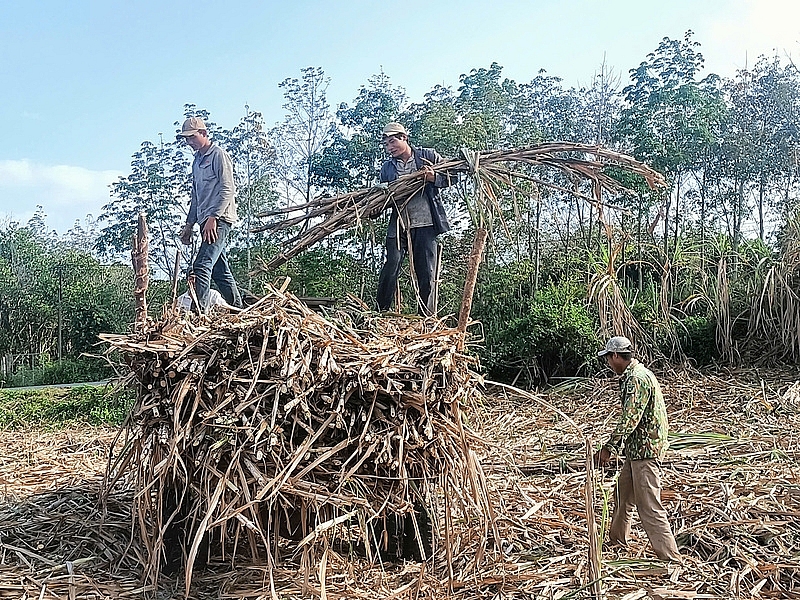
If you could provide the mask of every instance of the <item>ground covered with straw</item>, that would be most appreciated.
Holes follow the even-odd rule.
[[[483,402],[464,415],[469,427],[487,441],[480,460],[489,487],[501,541],[498,548],[490,546],[477,570],[467,569],[481,532],[469,533],[475,523],[453,522],[462,547],[454,549],[454,581],[437,561],[374,564],[342,547],[322,548],[313,572],[300,556],[288,556],[268,574],[264,565],[214,562],[195,574],[190,597],[197,598],[430,598],[589,598],[589,539],[584,498],[586,438],[599,442],[613,429],[617,408],[614,380],[583,380],[566,383],[544,394],[522,396],[490,385]],[[662,376],[674,436],[664,466],[664,499],[686,563],[670,566],[655,559],[640,528],[634,527],[635,540],[627,549],[603,548],[601,559],[602,593],[608,598],[800,598],[800,469],[799,462],[800,388],[797,370],[741,371],[711,374],[675,374]],[[97,598],[182,597],[182,576],[161,578],[158,590],[142,583],[146,556],[131,528],[133,497],[129,490],[119,489],[102,504],[99,499],[107,457],[115,431],[87,426],[69,431],[6,430],[0,436],[0,598]],[[601,526],[607,497],[613,484],[613,472],[598,473],[594,505]]]

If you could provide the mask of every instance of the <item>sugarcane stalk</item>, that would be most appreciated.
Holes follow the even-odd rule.
[[[594,507],[595,474],[594,470],[593,451],[591,440],[587,438],[585,442],[586,456],[586,478],[584,490],[585,508],[588,532],[588,584],[591,595],[594,600],[599,600],[602,596],[600,549],[601,540],[599,539]]]
[[[463,350],[466,339],[466,331],[467,327],[477,281],[478,272],[488,234],[485,228],[477,229],[469,259],[461,305],[459,313],[458,325],[457,330],[462,334],[457,344],[459,351]]]

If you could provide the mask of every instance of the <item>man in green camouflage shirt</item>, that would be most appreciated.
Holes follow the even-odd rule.
[[[638,511],[641,523],[659,559],[681,562],[681,558],[661,501],[660,462],[667,448],[668,422],[663,395],[655,375],[632,356],[632,344],[628,338],[617,336],[611,338],[598,354],[614,372],[620,375],[622,413],[618,425],[608,441],[595,456],[602,467],[610,463],[612,454],[620,454],[624,445],[625,459],[617,483],[615,494],[616,501],[609,533],[610,541],[627,545],[634,506]]]

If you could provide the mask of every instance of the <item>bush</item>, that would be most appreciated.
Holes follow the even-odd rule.
[[[39,390],[0,390],[0,428],[20,428],[34,426],[59,426],[78,423],[93,425],[116,425],[121,424],[132,404],[132,394],[128,392],[112,392],[109,387],[81,386],[67,389],[61,388],[50,388]]]
[[[693,359],[698,366],[709,365],[718,355],[715,337],[716,326],[714,320],[705,316],[686,316],[678,327],[678,337],[682,348],[687,357]]]
[[[34,369],[24,368],[17,371],[12,375],[3,380],[3,387],[10,387],[50,385],[73,383],[83,383],[108,379],[113,376],[113,371],[105,361],[88,357],[82,357],[75,359],[64,359],[60,361],[48,362]]]
[[[486,325],[486,341],[482,356],[483,362],[492,377],[508,380],[522,374],[530,383],[539,384],[554,376],[571,376],[584,373],[594,368],[594,356],[599,343],[595,334],[596,326],[585,302],[585,291],[582,287],[566,283],[552,286],[538,292],[522,304],[521,314],[514,315],[521,307],[495,306],[492,312],[495,317],[491,326]],[[504,322],[496,317],[508,310],[508,319]],[[502,303],[509,299],[501,295],[497,300]]]

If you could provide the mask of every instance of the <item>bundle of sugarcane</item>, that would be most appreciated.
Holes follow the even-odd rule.
[[[462,149],[462,158],[447,160],[431,166],[436,173],[444,174],[454,183],[461,173],[471,175],[478,192],[474,197],[483,205],[476,208],[487,213],[499,213],[498,200],[502,189],[514,188],[517,181],[525,181],[577,196],[598,205],[602,205],[599,199],[602,189],[614,193],[624,192],[626,188],[609,173],[609,168],[616,168],[641,176],[652,189],[666,185],[664,177],[649,167],[627,155],[596,146],[566,142],[553,142],[525,148],[481,153]],[[293,246],[262,265],[265,271],[274,269],[335,232],[359,225],[363,219],[375,217],[393,205],[401,211],[411,198],[422,189],[425,183],[418,172],[400,177],[393,182],[332,197],[319,197],[307,203],[260,214],[260,218],[285,217],[280,220],[253,229],[254,232],[286,230],[304,224],[300,233],[288,241]],[[533,175],[528,167],[545,167],[566,175],[571,184],[569,188]],[[572,184],[587,180],[596,183],[597,189],[593,197],[585,196]],[[293,217],[286,216],[297,212],[303,213]]]
[[[205,554],[239,553],[245,544],[254,558],[274,559],[279,537],[300,539],[299,548],[310,548],[337,535],[351,536],[350,543],[363,542],[365,553],[394,552],[386,519],[400,516],[419,538],[426,534],[418,518],[447,519],[469,514],[488,537],[491,510],[480,470],[470,444],[474,439],[462,424],[460,405],[474,401],[480,378],[473,373],[474,359],[455,350],[460,333],[434,318],[387,318],[357,310],[326,317],[312,311],[289,293],[276,289],[242,313],[190,318],[174,315],[136,334],[101,336],[125,356],[141,389],[129,419],[123,452],[112,461],[111,482],[127,475],[134,480],[136,521],[149,556],[148,575],[157,579],[164,559],[183,545],[189,589],[194,561]],[[448,544],[437,544],[449,558]],[[436,508],[442,498],[450,505]]]

